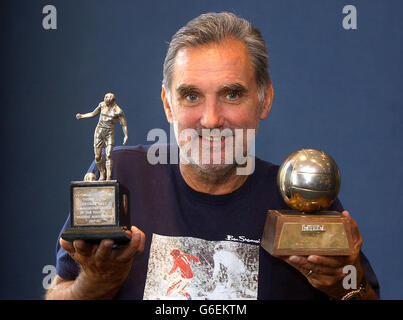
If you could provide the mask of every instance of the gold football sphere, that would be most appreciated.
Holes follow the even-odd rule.
[[[287,205],[296,210],[303,212],[313,212],[325,210],[333,203],[337,196],[339,191],[341,182],[339,169],[336,163],[328,154],[323,151],[314,149],[301,149],[290,154],[280,166],[277,178],[278,187],[283,198]]]

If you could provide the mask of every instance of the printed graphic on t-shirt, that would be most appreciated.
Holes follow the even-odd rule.
[[[259,245],[229,241],[209,241],[197,238],[164,236],[153,234],[148,265],[148,269],[143,299],[147,300],[188,299],[198,300],[213,299],[257,299],[259,260]]]

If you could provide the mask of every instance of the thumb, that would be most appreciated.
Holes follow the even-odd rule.
[[[348,211],[344,210],[341,215],[347,218],[348,218],[351,230],[352,238],[355,247],[356,246],[358,245],[360,247],[362,243],[362,238],[360,233],[358,227],[357,223],[352,219],[350,214]]]

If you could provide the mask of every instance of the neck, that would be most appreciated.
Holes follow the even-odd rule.
[[[230,193],[241,187],[248,177],[247,175],[236,175],[236,166],[215,171],[204,171],[195,165],[189,164],[184,164],[180,163],[180,171],[182,176],[185,181],[193,190],[204,193],[215,195],[221,195]]]

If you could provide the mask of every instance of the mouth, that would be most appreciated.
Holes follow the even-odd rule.
[[[225,137],[223,136],[198,136],[205,141],[210,142],[221,142],[225,140]]]
[[[199,141],[202,148],[208,148],[217,149],[219,148],[220,149],[224,147],[228,137],[226,136],[203,135],[199,135]]]

